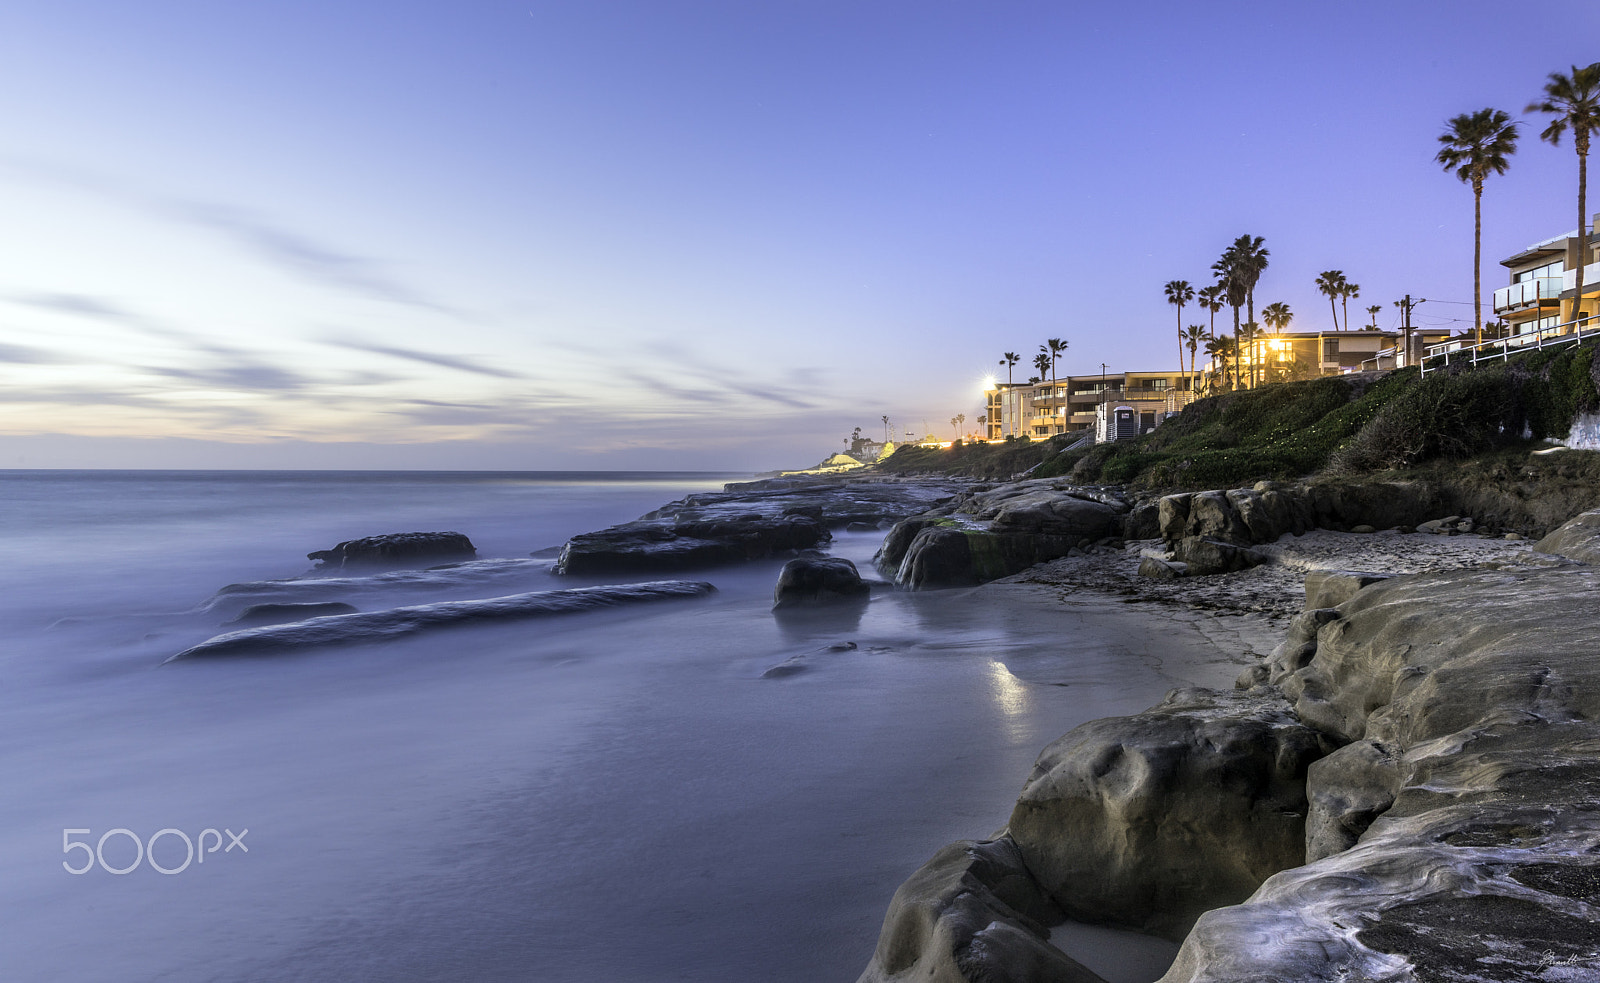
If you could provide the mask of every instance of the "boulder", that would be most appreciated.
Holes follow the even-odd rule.
[[[380,535],[342,542],[331,549],[315,551],[307,554],[308,559],[319,561],[314,571],[320,573],[331,573],[356,568],[419,566],[472,559],[476,556],[476,550],[468,537],[458,532],[412,532]]]
[[[1591,564],[1600,563],[1600,510],[1593,510],[1581,514],[1559,527],[1533,545],[1535,551],[1564,557],[1578,562]],[[1506,534],[1508,540],[1516,534]]]
[[[1276,695],[1228,694],[1194,689],[1173,691],[1161,705],[1134,716],[1093,721],[1077,728],[1045,749],[1025,786],[1008,826],[1024,863],[1068,917],[1090,922],[1111,923],[1179,940],[1203,911],[1242,901],[1271,874],[1304,862],[1307,767],[1332,747],[1321,735],[1296,720],[1286,702]]]
[[[1187,573],[1187,564],[1179,562],[1168,561],[1146,555],[1141,560],[1137,575],[1153,579],[1166,580],[1176,579],[1183,576]]]
[[[990,841],[960,841],[944,847],[897,890],[887,912],[874,955],[857,983],[1104,983],[1101,978],[1049,944],[1046,926],[1061,921],[1061,914],[1025,868],[1015,844],[1003,837]]]
[[[833,557],[802,557],[787,561],[774,588],[774,601],[776,606],[812,605],[864,599],[871,589],[862,581],[855,565],[848,559]]]
[[[1204,575],[1234,572],[1256,566],[1266,561],[1266,557],[1256,551],[1214,539],[1191,536],[1180,541],[1174,551],[1174,558],[1185,564],[1188,575]]]
[[[1160,506],[1156,501],[1133,507],[1124,518],[1121,536],[1127,540],[1143,540],[1156,539],[1161,535]]]

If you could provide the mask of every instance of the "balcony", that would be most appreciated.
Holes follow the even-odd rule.
[[[1493,309],[1496,315],[1536,305],[1543,301],[1555,302],[1563,289],[1570,289],[1576,277],[1570,273],[1565,277],[1544,277],[1534,278],[1498,289],[1493,293]]]
[[[1600,263],[1587,265],[1584,270],[1584,288],[1585,296],[1593,293],[1595,287],[1600,287]],[[1575,290],[1576,282],[1576,270],[1569,270],[1562,276],[1562,290]]]

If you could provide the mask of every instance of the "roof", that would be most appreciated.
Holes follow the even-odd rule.
[[[1550,252],[1560,249],[1564,252],[1566,241],[1579,235],[1576,229],[1571,232],[1549,238],[1529,246],[1512,256],[1499,261],[1502,266],[1513,266],[1532,258],[1541,253]]]

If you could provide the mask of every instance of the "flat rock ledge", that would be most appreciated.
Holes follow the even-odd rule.
[[[667,572],[759,560],[824,547],[833,540],[832,530],[867,525],[874,529],[925,510],[952,497],[958,484],[950,482],[825,478],[810,477],[728,484],[724,492],[694,494],[654,510],[637,520],[574,537],[561,550],[553,571],[559,574],[600,575]]]
[[[1599,512],[1580,517],[1539,546],[1567,562],[1537,569],[1479,569],[1387,576],[1379,572],[1325,570],[1306,583],[1307,604],[1270,656],[1241,675],[1235,695],[1180,690],[1146,713],[1083,725],[1044,751],[1001,838],[1005,874],[978,882],[1033,885],[1009,906],[1019,926],[1063,915],[1176,936],[1193,922],[1163,983],[1235,983],[1239,981],[1556,981],[1600,979],[1600,603],[1600,569],[1582,561],[1600,555]],[[961,932],[910,932],[892,907],[878,952],[861,980],[909,979],[907,967],[926,967],[920,977],[954,980],[1053,979],[1025,940],[1014,966],[963,965]],[[958,856],[948,847],[902,889],[911,897],[955,897],[910,887],[948,878]]]

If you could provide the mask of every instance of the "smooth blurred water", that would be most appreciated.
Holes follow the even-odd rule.
[[[725,481],[713,475],[0,472],[0,788],[0,946],[7,978],[27,980],[851,980],[865,964],[893,889],[941,844],[1000,827],[1038,749],[1083,719],[1142,709],[1177,682],[1179,630],[1090,606],[1031,601],[997,604],[995,590],[903,594],[881,586],[867,607],[829,614],[774,618],[769,597],[781,561],[706,571],[720,591],[710,598],[438,633],[395,644],[162,666],[165,657],[220,630],[192,609],[223,584],[303,573],[306,552],[372,533],[451,529],[468,534],[484,556],[522,556]],[[152,832],[247,828],[248,851],[219,852],[171,877],[143,865],[126,875],[65,872],[62,829]],[[879,534],[839,534],[833,548],[867,572]],[[1114,980],[1150,979],[1112,946],[1104,972]],[[132,840],[118,834],[104,846],[111,867],[133,860]],[[163,867],[183,861],[182,842],[168,834],[157,853]],[[570,585],[535,569],[517,591]],[[764,680],[765,669],[794,658],[805,671]]]

